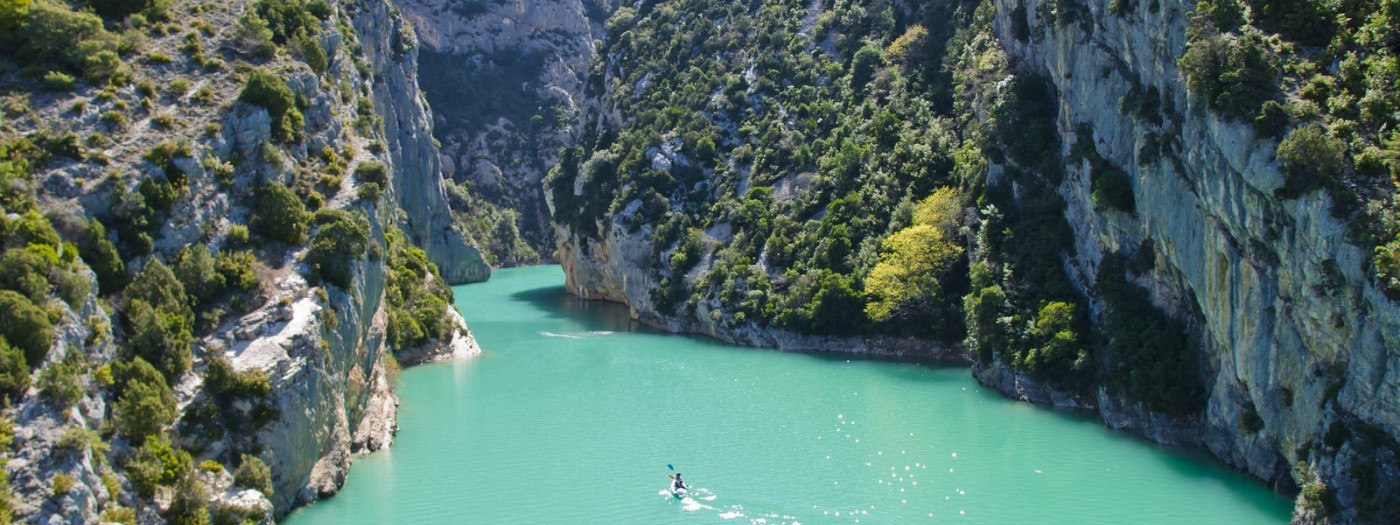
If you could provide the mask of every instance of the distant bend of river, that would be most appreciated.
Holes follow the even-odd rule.
[[[814,524],[821,523],[1132,524],[1285,524],[1293,505],[1259,482],[1224,467],[1200,453],[1158,446],[1107,429],[1090,417],[1013,402],[977,385],[966,369],[734,347],[699,338],[650,332],[629,322],[625,306],[579,300],[565,293],[557,265],[498,270],[488,282],[455,287],[456,303],[485,351],[475,360],[407,368],[398,379],[400,433],[391,449],[357,459],[341,494],[291,514],[290,524]],[[666,493],[670,465],[696,489],[682,501]]]

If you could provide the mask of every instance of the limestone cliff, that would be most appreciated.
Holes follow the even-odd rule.
[[[420,85],[434,109],[434,135],[441,143],[440,156],[445,176],[465,184],[463,191],[479,195],[502,212],[488,221],[502,224],[476,234],[502,264],[532,263],[532,250],[548,259],[553,246],[540,180],[557,161],[557,151],[578,141],[577,120],[584,81],[608,2],[592,0],[531,0],[507,3],[480,1],[404,0],[395,3],[412,22],[421,47]],[[510,245],[515,228],[530,250]]]
[[[481,281],[489,279],[490,269],[475,246],[470,245],[453,220],[440,168],[439,151],[433,136],[433,122],[419,85],[419,48],[411,42],[412,31],[388,4],[370,3],[368,8],[354,20],[363,40],[365,57],[375,68],[374,94],[377,107],[385,108],[385,135],[398,177],[394,178],[394,188],[400,208],[408,212],[408,229],[415,243],[423,247],[448,282],[454,284]]]
[[[1279,143],[1189,92],[1180,67],[1195,1],[1103,2],[998,0],[929,6],[900,2],[811,3],[802,10],[763,11],[695,2],[716,25],[696,28],[678,11],[640,8],[615,15],[592,81],[606,88],[586,102],[589,140],[546,181],[569,291],[582,297],[623,302],[647,324],[750,345],[862,352],[888,347],[911,323],[953,324],[947,311],[923,302],[923,317],[843,323],[873,313],[872,281],[914,229],[933,186],[955,186],[964,197],[944,219],[967,251],[968,266],[949,264],[968,281],[943,278],[940,290],[966,289],[962,304],[974,376],[1010,396],[1037,403],[1096,410],[1107,424],[1161,442],[1201,447],[1287,493],[1299,492],[1299,522],[1388,523],[1400,490],[1400,361],[1400,306],[1380,289],[1369,244],[1342,218],[1328,191],[1291,193],[1275,152]],[[1133,290],[1157,337],[1170,331],[1172,361],[1133,362],[1115,348],[1121,307],[1108,289]],[[1146,396],[1123,383],[1155,381],[1130,366],[1173,369]],[[923,338],[906,339],[921,353],[965,352],[964,348]],[[791,343],[794,334],[824,333],[819,344]],[[1102,178],[1121,174],[1122,191],[1109,195]],[[775,34],[773,41],[743,38],[752,32]],[[669,42],[657,28],[683,28]],[[1383,207],[1395,189],[1373,195]]]
[[[7,226],[25,221],[24,232],[36,231],[63,271],[28,278],[31,300],[47,307],[56,335],[43,360],[30,364],[28,390],[11,394],[5,416],[14,439],[6,465],[14,496],[0,501],[6,517],[35,522],[139,521],[145,523],[198,518],[266,523],[343,485],[352,455],[384,448],[394,439],[396,352],[410,363],[471,356],[479,351],[443,284],[485,280],[490,267],[456,227],[448,206],[427,106],[420,96],[411,31],[387,0],[291,4],[304,27],[284,43],[256,13],[261,2],[179,5],[171,15],[190,26],[154,24],[140,51],[155,58],[125,63],[105,87],[69,77],[65,89],[41,91],[9,69],[0,72],[23,95],[25,110],[0,126],[0,160],[5,166],[0,244],[9,256],[27,250]],[[433,329],[417,340],[396,336],[391,314],[409,297],[434,297]],[[390,266],[407,254],[437,263],[406,284],[389,282]],[[136,279],[162,289],[156,325],[132,312],[156,297]],[[68,137],[58,158],[42,153],[51,135]],[[137,357],[157,363],[149,374],[126,367]],[[53,17],[98,17],[46,5]],[[137,380],[153,397],[134,402]],[[270,95],[250,95],[258,81]],[[265,225],[284,219],[277,235]]]
[[[1200,417],[1185,421],[1157,417],[1100,393],[1098,406],[1110,426],[1130,429],[1161,441],[1202,445],[1227,462],[1284,487],[1295,483],[1294,465],[1305,462],[1338,491],[1342,508],[1356,506],[1357,489],[1351,462],[1370,460],[1356,449],[1377,446],[1370,442],[1335,443],[1327,434],[1368,427],[1392,444],[1400,431],[1400,351],[1400,306],[1385,297],[1369,273],[1368,250],[1349,240],[1348,225],[1332,216],[1330,198],[1320,191],[1289,201],[1275,196],[1283,183],[1272,140],[1256,136],[1253,127],[1225,119],[1188,94],[1176,62],[1185,52],[1188,15],[1195,2],[1162,1],[1122,16],[1110,14],[1105,5],[1086,4],[1087,24],[1054,24],[1033,16],[1027,18],[1033,38],[1017,39],[1012,17],[1036,12],[1042,2],[998,1],[997,35],[1015,61],[1051,80],[1059,94],[1057,127],[1063,143],[1090,142],[1098,154],[1131,175],[1136,213],[1126,214],[1094,206],[1088,162],[1068,165],[1066,178],[1056,189],[1064,198],[1076,248],[1067,262],[1083,289],[1091,289],[1104,253],[1129,252],[1146,243],[1155,260],[1150,273],[1142,278],[1156,303],[1191,320],[1206,364],[1207,403]],[[1179,109],[1149,118],[1120,110],[1119,101],[1142,92],[1161,93],[1162,107]],[[1149,141],[1171,134],[1173,146],[1158,159],[1146,157]],[[1380,485],[1395,484],[1395,458],[1381,454]]]

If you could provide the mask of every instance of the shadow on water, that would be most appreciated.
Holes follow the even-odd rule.
[[[568,293],[564,286],[544,286],[517,292],[511,295],[511,299],[526,303],[539,310],[543,316],[554,319],[569,319],[582,323],[588,330],[622,332],[654,332],[643,325],[631,319],[627,306],[607,301],[582,299]]]

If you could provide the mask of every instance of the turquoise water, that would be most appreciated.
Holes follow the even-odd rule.
[[[701,339],[647,332],[629,323],[623,307],[574,299],[564,293],[560,268],[550,266],[497,271],[488,283],[456,287],[456,301],[486,352],[475,360],[406,369],[398,379],[401,430],[392,449],[356,460],[341,495],[294,513],[287,522],[297,525],[364,523],[578,524],[741,523],[1218,524],[1287,523],[1291,505],[1259,483],[1193,453],[1159,447],[1105,429],[1093,419],[1009,401],[977,385],[965,369],[736,348]],[[671,463],[696,490],[681,502],[663,493]]]

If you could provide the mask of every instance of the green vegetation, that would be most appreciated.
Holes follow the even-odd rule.
[[[1282,194],[1295,197],[1334,181],[1343,174],[1346,167],[1345,144],[1339,139],[1329,136],[1325,128],[1315,122],[1292,129],[1278,145],[1277,155],[1285,180],[1284,186],[1278,190]]]
[[[128,476],[139,495],[146,498],[153,497],[158,486],[171,486],[193,470],[193,460],[187,452],[172,445],[171,441],[164,437],[157,436],[152,439],[148,439],[129,457],[125,466]]]
[[[0,290],[0,310],[7,313],[0,317],[0,336],[16,348],[24,353],[25,362],[35,367],[44,361],[55,340],[54,328],[46,313],[24,296],[11,290]]]
[[[1109,256],[1101,264],[1098,278],[1099,288],[1107,307],[1102,324],[1110,358],[1104,379],[1111,391],[1139,401],[1153,410],[1184,416],[1195,413],[1202,409],[1206,391],[1194,344],[1186,336],[1186,326],[1152,305],[1149,292],[1128,280],[1126,260],[1118,256]]]
[[[9,344],[4,338],[0,338],[0,395],[11,404],[17,402],[26,392],[30,383],[30,369],[22,350]]]
[[[408,243],[403,233],[395,228],[386,231],[387,248],[385,262],[388,275],[385,294],[388,311],[387,337],[390,347],[396,350],[410,349],[434,340],[447,340],[456,324],[447,310],[452,301],[452,291],[441,278],[435,265],[429,261],[424,251]]]
[[[58,67],[64,70],[51,72],[50,85],[72,83],[62,81],[65,72],[78,74],[95,83],[110,81],[117,84],[127,83],[130,71],[118,54],[121,49],[121,37],[106,30],[102,19],[92,13],[76,11],[67,3],[59,0],[5,0],[0,6],[0,44],[1,54],[15,60],[19,65],[49,68]],[[100,12],[107,2],[99,1],[97,6]]]
[[[256,456],[245,454],[240,457],[239,465],[233,474],[235,486],[254,489],[269,497],[274,496],[274,488],[271,481],[271,472],[266,463]]]
[[[140,357],[155,366],[169,382],[174,382],[189,369],[192,361],[193,325],[193,313],[187,302],[185,289],[172,270],[158,259],[151,259],[127,287],[123,300],[122,311],[129,335],[124,350],[129,357]]]
[[[914,225],[894,233],[883,241],[880,260],[866,280],[866,293],[871,299],[864,311],[874,321],[932,318],[950,318],[957,312],[947,295],[942,293],[941,282],[964,250],[955,243],[958,215],[961,211],[956,192],[950,188],[944,188],[920,202],[915,211]]]
[[[252,207],[252,218],[249,226],[252,232],[262,237],[291,245],[299,245],[304,242],[311,216],[300,199],[287,187],[275,182],[268,182],[258,188]]]
[[[265,108],[272,120],[272,135],[274,140],[280,142],[294,142],[300,140],[304,123],[304,119],[296,103],[295,95],[283,80],[272,70],[265,68],[257,68],[250,73],[238,100]]]
[[[305,256],[305,260],[309,267],[311,277],[345,289],[350,289],[352,283],[351,265],[357,263],[365,254],[369,246],[369,227],[367,219],[359,213],[335,209],[323,209],[316,212],[314,221],[318,227],[310,242],[310,247]]]
[[[137,444],[145,442],[149,437],[162,435],[165,427],[174,422],[177,415],[176,400],[163,375],[153,366],[139,356],[128,361],[116,363],[114,367],[116,404],[115,417],[118,432]]]
[[[1283,198],[1299,198],[1315,189],[1326,189],[1332,200],[1332,214],[1350,221],[1353,241],[1376,246],[1375,273],[1386,295],[1400,298],[1400,286],[1390,248],[1400,236],[1400,225],[1386,217],[1394,214],[1396,189],[1400,181],[1400,142],[1395,131],[1400,124],[1400,31],[1396,30],[1400,10],[1394,2],[1327,2],[1319,0],[1206,0],[1198,3],[1188,33],[1188,49],[1179,62],[1191,93],[1228,118],[1253,122],[1260,135],[1280,139],[1276,154],[1286,182],[1276,193]]]

